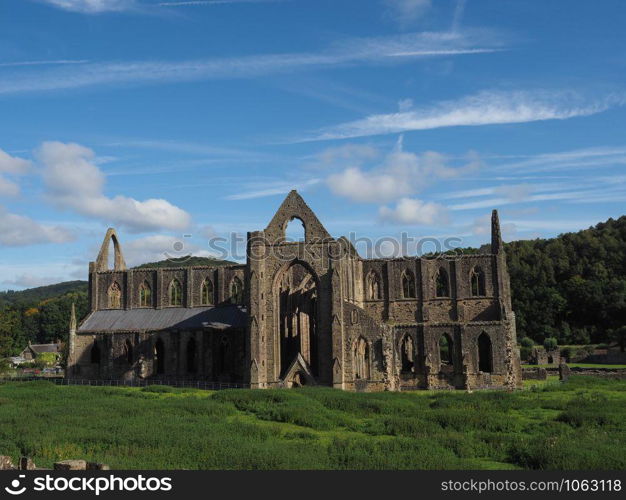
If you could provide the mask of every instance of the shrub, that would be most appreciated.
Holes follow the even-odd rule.
[[[552,337],[547,337],[549,338],[544,339],[543,345],[546,350],[552,350],[556,348],[558,346],[558,342],[556,338]]]

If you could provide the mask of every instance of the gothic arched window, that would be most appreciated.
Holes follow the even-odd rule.
[[[370,378],[370,351],[368,343],[363,337],[359,337],[354,346],[354,351],[353,355],[354,363],[354,371],[355,379],[364,379],[366,380]]]
[[[151,288],[148,282],[144,281],[139,288],[139,305],[142,307],[148,307],[152,305],[152,301]]]
[[[405,270],[402,275],[402,297],[406,299],[407,298],[416,298],[416,291],[415,278],[413,274],[410,270]]]
[[[230,288],[230,292],[231,300],[234,304],[243,304],[243,285],[241,281],[238,277],[234,277],[231,282]]]
[[[213,285],[211,280],[207,278],[202,282],[201,289],[201,305],[213,305]]]
[[[108,307],[112,309],[117,309],[121,308],[121,289],[120,285],[115,281],[109,288],[107,293],[108,301]]]
[[[380,276],[374,271],[370,271],[367,277],[366,282],[366,295],[367,299],[372,300],[380,300],[382,297],[381,283]]]
[[[453,365],[453,342],[450,336],[445,332],[440,338],[439,343],[440,359],[441,365]]]
[[[409,373],[413,371],[415,359],[415,354],[414,345],[412,337],[408,333],[402,338],[401,349],[401,360],[402,364],[401,371],[404,373]]]
[[[477,266],[472,269],[470,273],[471,293],[472,296],[486,296],[485,287],[485,277],[484,273],[481,268]]]
[[[172,306],[178,306],[182,305],[182,288],[181,284],[177,279],[173,279],[170,283],[169,288],[169,304]]]
[[[449,280],[447,271],[443,268],[439,268],[436,278],[436,297],[449,297],[450,295]]]
[[[478,339],[478,349],[479,371],[487,373],[491,373],[493,369],[492,345],[491,340],[488,334],[482,331]]]

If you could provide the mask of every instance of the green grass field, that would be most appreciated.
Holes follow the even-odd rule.
[[[30,455],[38,466],[49,466],[59,459],[82,458],[106,463],[115,469],[442,469],[626,469],[626,382],[578,376],[564,384],[551,380],[517,392],[475,392],[351,393],[322,388],[307,388],[295,390],[231,390],[212,393],[163,387],[125,388],[58,386],[48,382],[14,382],[0,385],[0,455]]]
[[[626,369],[626,364],[603,364],[581,363],[566,363],[571,368],[577,367],[580,368],[600,368],[609,370],[614,369]],[[558,369],[558,365],[552,364],[543,364],[539,365],[524,365],[524,367],[534,367],[553,368]]]

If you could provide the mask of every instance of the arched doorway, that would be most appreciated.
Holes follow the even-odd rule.
[[[154,361],[155,371],[157,375],[165,374],[165,349],[163,341],[159,338],[155,344],[154,349]]]
[[[295,261],[280,274],[276,283],[278,307],[278,331],[279,341],[277,345],[280,352],[280,376],[283,377],[286,371],[299,353],[309,366],[314,376],[318,376],[318,356],[317,319],[317,279],[311,270],[303,263]]]
[[[489,336],[484,332],[478,337],[478,349],[479,371],[486,373],[491,373],[493,369],[492,358],[492,344]]]

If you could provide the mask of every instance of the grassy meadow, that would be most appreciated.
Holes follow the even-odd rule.
[[[294,390],[232,390],[211,392],[155,386],[140,388],[57,386],[48,382],[13,382],[0,385],[0,454],[17,458],[21,455],[31,456],[39,467],[49,466],[59,459],[80,458],[107,463],[114,469],[542,469],[626,469],[626,381],[608,380],[576,375],[567,382],[530,383],[526,390],[512,393],[489,391],[470,394],[455,392],[353,393],[323,388],[306,388]]]

